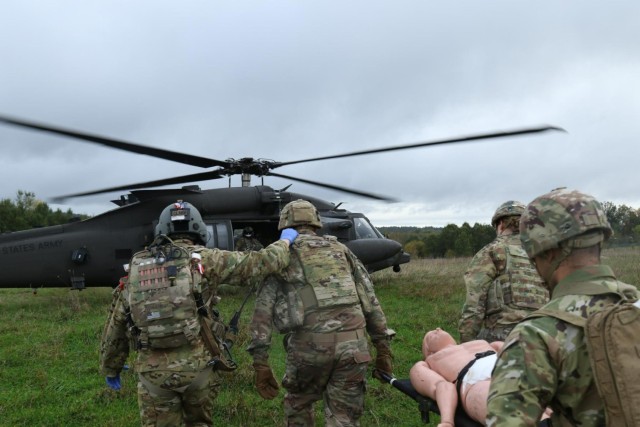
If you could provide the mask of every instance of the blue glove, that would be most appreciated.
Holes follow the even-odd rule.
[[[286,228],[282,230],[280,238],[282,240],[288,240],[292,245],[299,233],[294,229],[292,228]]]
[[[121,382],[119,374],[117,376],[113,377],[106,376],[106,382],[109,388],[113,390],[117,391],[121,389]]]

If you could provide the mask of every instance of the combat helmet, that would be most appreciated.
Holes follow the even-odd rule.
[[[613,232],[601,203],[591,196],[578,191],[559,188],[537,198],[530,203],[521,217],[520,226],[520,238],[529,258],[533,258],[550,249],[564,247],[569,251],[575,248],[582,248],[599,244],[612,236]]]
[[[303,225],[308,225],[317,228],[321,228],[322,224],[318,213],[314,205],[305,200],[299,199],[286,204],[281,212],[278,227],[279,231],[286,228],[295,227]]]
[[[248,226],[244,228],[242,234],[243,236],[249,238],[254,236],[254,231],[252,227],[250,226]]]
[[[199,211],[192,205],[186,202],[180,200],[164,208],[160,215],[158,223],[155,229],[155,235],[166,235],[170,237],[177,234],[188,235],[193,237],[201,243],[206,243],[208,235],[206,226]]]
[[[502,218],[510,216],[517,216],[522,215],[525,209],[525,205],[519,201],[510,200],[500,205],[495,212],[491,220],[491,225],[495,228],[499,220]]]

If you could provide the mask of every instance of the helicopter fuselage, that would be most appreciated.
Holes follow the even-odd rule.
[[[349,212],[323,200],[295,193],[275,190],[267,186],[257,186],[203,190],[193,186],[180,189],[134,191],[115,202],[119,207],[83,221],[4,234],[0,235],[0,269],[4,272],[0,277],[0,287],[69,287],[81,289],[87,286],[114,286],[124,273],[123,267],[137,251],[144,249],[153,239],[158,216],[164,207],[178,200],[188,201],[199,210],[209,231],[208,247],[233,251],[235,239],[244,227],[251,226],[265,246],[278,239],[277,225],[281,208],[291,200],[304,199],[314,204],[320,214],[323,225],[318,234],[333,234],[355,253],[371,272],[390,267],[399,272],[400,265],[410,260],[398,242],[383,237],[363,214]]]

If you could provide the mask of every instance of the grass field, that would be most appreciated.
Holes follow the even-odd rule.
[[[64,289],[41,289],[35,295],[28,289],[0,289],[0,426],[139,426],[134,373],[130,371],[123,372],[123,388],[119,393],[108,390],[98,370],[98,347],[103,324],[111,299],[110,288],[91,288],[81,292]],[[405,266],[399,275],[390,271],[378,272],[373,275],[377,293],[388,319],[389,326],[398,332],[392,346],[395,358],[395,373],[398,378],[407,377],[410,368],[421,356],[420,349],[423,333],[438,326],[457,336],[456,325],[464,297],[463,273],[469,258],[443,260],[416,260]],[[222,391],[216,402],[214,425],[243,426],[274,426],[283,424],[281,403],[283,392],[273,401],[262,401],[252,387],[253,373],[248,355],[244,350],[247,343],[246,326],[249,320],[252,304],[250,300],[242,316],[240,336],[234,354],[241,367],[232,375],[226,376]],[[423,426],[416,403],[390,386],[371,379],[368,384],[365,414],[361,420],[362,426]],[[640,248],[605,250],[603,262],[612,266],[623,282],[640,284]],[[274,337],[271,361],[278,378],[284,373],[284,356],[278,337]],[[224,296],[220,306],[227,320],[240,305],[243,294]],[[322,425],[321,405],[316,406],[318,425]],[[430,425],[436,426],[437,417],[433,414]]]

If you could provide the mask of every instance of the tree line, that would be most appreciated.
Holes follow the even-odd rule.
[[[446,258],[471,256],[495,238],[495,231],[490,225],[477,223],[472,226],[466,222],[460,226],[452,223],[444,227],[412,227],[408,226],[392,227],[379,227],[380,231],[388,237],[402,243],[405,250],[415,257],[424,258]],[[51,209],[46,202],[38,200],[33,192],[18,190],[14,199],[3,198],[0,202],[0,233],[9,232],[54,225],[64,224],[75,220],[88,218],[88,215],[76,214],[70,208],[66,211]],[[640,210],[623,204],[617,205],[611,202],[604,202],[603,206],[608,220],[614,231],[614,237],[609,241],[610,246],[632,245],[640,243]]]
[[[484,246],[492,241],[496,236],[495,230],[490,225],[476,223],[472,226],[465,222],[462,226],[451,224],[441,228],[433,227],[411,227],[407,226],[393,227],[377,227],[385,236],[402,243],[405,251],[418,258],[441,258],[464,257],[472,256]],[[614,232],[614,236],[608,242],[607,246],[623,246],[640,244],[640,209],[636,209],[624,204],[616,205],[611,202],[604,202],[603,207],[608,220]]]
[[[11,199],[5,198],[0,201],[0,233],[4,233],[40,227],[64,224],[74,220],[89,218],[88,216],[75,214],[71,210],[63,211],[59,209],[53,210],[44,201],[37,199],[34,193],[26,191],[19,190],[15,198]]]
[[[476,223],[472,226],[466,222],[460,226],[451,223],[442,228],[426,227],[382,227],[378,229],[387,237],[403,244],[404,250],[414,257],[423,258],[447,258],[471,256],[485,245],[493,240],[496,235],[495,230],[489,225]]]

